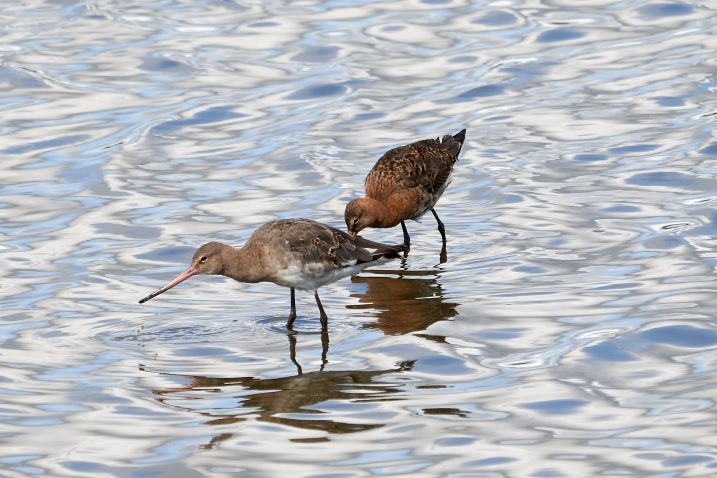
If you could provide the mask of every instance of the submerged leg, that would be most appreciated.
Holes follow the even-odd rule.
[[[404,239],[404,243],[409,249],[410,243],[410,237],[409,235],[404,221],[401,221],[401,225],[403,232]]]
[[[318,292],[319,291],[315,291],[315,297],[316,301],[320,314],[320,318],[322,329],[322,333],[327,333],[328,331],[328,318],[324,310],[319,297]]]
[[[290,313],[288,317],[287,324],[287,329],[293,332],[293,324],[296,318],[296,313],[295,294],[295,290],[292,286],[290,289],[290,294],[291,308]]]

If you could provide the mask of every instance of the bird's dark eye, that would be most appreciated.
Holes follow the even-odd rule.
[[[359,218],[357,217],[353,219],[353,225],[356,226],[357,226],[359,222]]]
[[[207,256],[203,256],[201,257],[199,262],[201,263],[205,263],[207,260],[208,259]]]

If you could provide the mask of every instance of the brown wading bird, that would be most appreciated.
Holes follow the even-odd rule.
[[[426,139],[392,149],[385,153],[376,163],[365,179],[365,197],[352,200],[346,207],[344,218],[350,234],[356,235],[366,227],[389,228],[401,224],[406,246],[410,246],[410,238],[404,222],[409,219],[416,220],[430,210],[436,219],[443,243],[442,256],[445,255],[446,242],[445,229],[434,208],[435,205],[448,185],[453,168],[465,139],[466,129],[453,136],[447,134],[441,139]]]
[[[202,245],[195,253],[188,269],[159,289],[140,300],[141,304],[166,291],[196,274],[212,274],[221,275],[246,283],[271,282],[291,289],[291,308],[286,327],[291,331],[296,317],[295,289],[313,291],[320,314],[322,331],[327,332],[327,317],[320,301],[317,288],[358,272],[368,266],[382,263],[397,257],[405,249],[404,245],[391,246],[352,236],[335,228],[307,219],[287,219],[271,221],[259,227],[243,246],[238,248],[216,242],[212,242]]]

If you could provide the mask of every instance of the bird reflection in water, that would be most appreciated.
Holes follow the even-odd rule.
[[[333,434],[351,433],[383,427],[384,423],[348,423],[322,418],[322,411],[313,407],[319,404],[330,401],[348,401],[377,402],[396,399],[389,396],[401,391],[406,383],[398,380],[393,384],[386,377],[379,381],[375,379],[386,375],[397,374],[412,369],[414,361],[405,361],[388,370],[370,371],[319,371],[279,378],[235,377],[222,378],[161,373],[162,375],[181,376],[187,381],[185,386],[152,390],[156,400],[168,406],[198,413],[207,417],[207,425],[226,425],[251,419]],[[203,448],[212,448],[215,444],[231,437],[232,433],[216,434]],[[143,365],[140,370],[147,371]]]
[[[432,270],[419,271],[399,270],[380,270],[372,269],[371,275],[351,276],[352,283],[366,284],[366,291],[350,294],[359,299],[359,304],[346,306],[351,309],[376,309],[377,320],[363,326],[367,328],[379,329],[386,335],[399,335],[427,329],[431,325],[439,321],[447,320],[457,315],[456,307],[460,304],[445,301],[443,289],[439,281],[438,271]],[[425,336],[442,342],[442,337]]]
[[[383,427],[381,422],[347,423],[325,417],[319,404],[331,401],[360,401],[364,403],[394,400],[406,383],[400,379],[391,382],[389,376],[412,370],[415,360],[406,360],[387,370],[367,371],[325,370],[329,346],[329,333],[320,333],[322,349],[320,369],[306,374],[296,357],[297,342],[308,334],[288,334],[290,359],[296,367],[297,375],[278,378],[236,377],[220,378],[181,374],[187,385],[153,390],[156,400],[168,406],[195,412],[207,417],[206,424],[221,426],[252,419],[331,434],[351,433]],[[364,327],[378,329],[387,335],[404,334],[427,329],[432,324],[456,316],[458,303],[446,302],[437,271],[373,270],[371,275],[352,276],[352,283],[366,284],[365,291],[353,294],[360,304],[346,306],[351,309],[371,309],[378,319]],[[204,447],[211,448],[216,444],[234,436],[230,431],[214,435]],[[330,437],[315,437],[301,441],[323,441]],[[443,337],[424,335],[428,339],[443,341]]]
[[[365,324],[363,328],[379,329],[386,335],[399,335],[424,330],[434,323],[450,319],[458,314],[456,308],[459,304],[445,301],[443,288],[439,281],[439,273],[435,270],[406,270],[406,257],[401,260],[401,269],[389,270],[373,269],[369,271],[372,275],[351,275],[351,282],[355,284],[366,284],[366,291],[359,293],[351,293],[351,297],[359,298],[359,305],[347,305],[347,309],[375,309],[376,321]],[[328,362],[329,338],[328,330],[322,330],[321,335],[322,350],[320,371],[323,371]],[[289,357],[296,367],[298,375],[302,374],[302,368],[296,359],[297,336],[289,334]],[[424,334],[423,337],[441,342],[445,341],[443,337]]]

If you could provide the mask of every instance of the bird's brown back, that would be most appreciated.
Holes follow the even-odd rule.
[[[247,242],[244,249],[255,251],[255,254],[263,256],[263,261],[280,262],[263,266],[268,270],[281,270],[298,263],[303,267],[313,264],[323,264],[335,269],[340,269],[348,264],[368,262],[377,259],[377,255],[389,257],[395,256],[398,251],[395,247],[369,241],[360,237],[353,237],[341,230],[307,219],[288,219],[269,222],[260,227]]]
[[[455,136],[447,135],[443,137],[442,141],[438,139],[428,139],[392,149],[385,153],[376,163],[367,176],[364,184],[366,196],[384,202],[393,194],[406,190],[417,188],[419,193],[431,197],[427,202],[434,204],[438,199],[447,186],[453,167],[456,161],[465,137],[465,129]]]

